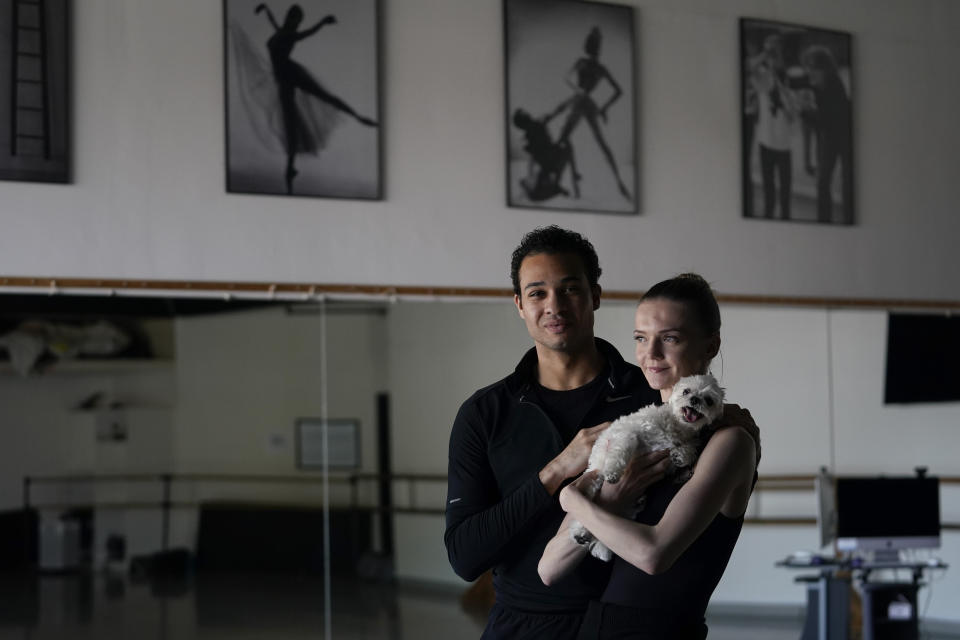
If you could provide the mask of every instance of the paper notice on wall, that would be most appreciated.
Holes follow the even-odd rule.
[[[325,422],[319,419],[305,418],[297,422],[298,466],[302,468],[356,468],[360,465],[359,442],[359,428],[358,421],[350,419],[332,419]],[[326,451],[323,445],[326,441]]]

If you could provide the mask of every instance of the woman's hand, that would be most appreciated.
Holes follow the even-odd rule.
[[[756,458],[759,463],[761,452],[760,431],[752,416],[748,410],[735,404],[725,404],[722,417],[715,424],[716,429],[727,427],[736,426],[740,427],[747,431],[754,441],[756,450]]]
[[[335,16],[331,14],[324,17],[321,22],[322,25],[328,25],[336,24],[337,20]]]
[[[583,474],[578,480],[565,486],[561,491],[559,495],[560,506],[565,512],[569,512],[576,505],[578,501],[586,499],[580,487],[580,483],[590,483],[599,471],[594,470]]]

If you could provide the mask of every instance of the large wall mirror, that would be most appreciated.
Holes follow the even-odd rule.
[[[137,296],[7,295],[0,316],[0,392],[5,437],[0,466],[0,511],[4,520],[3,566],[40,569],[39,580],[26,589],[15,581],[3,593],[25,605],[11,622],[33,628],[59,606],[61,616],[90,615],[75,611],[74,600],[49,597],[49,575],[64,585],[136,599],[138,590],[169,595],[162,611],[169,624],[176,624],[177,608],[189,607],[199,624],[241,629],[300,628],[333,636],[369,621],[370,612],[355,605],[382,586],[395,579],[398,516],[424,523],[433,539],[442,528],[445,456],[441,446],[407,461],[390,452],[392,421],[391,310],[402,306],[384,300],[311,300],[243,299],[226,296],[177,297]],[[376,615],[397,617],[402,608],[394,601]]]
[[[66,589],[87,589],[92,598],[147,599],[171,630],[185,619],[224,629],[299,628],[333,637],[385,625],[406,638],[424,624],[444,624],[478,635],[488,594],[454,576],[442,545],[448,434],[457,409],[470,393],[510,373],[531,342],[509,296],[245,296],[210,291],[201,295],[4,295],[0,319],[0,402],[5,439],[0,454],[0,507],[3,567],[40,566],[42,574],[94,575],[88,583],[36,579],[29,588],[4,578],[1,598],[22,604],[5,624],[31,630],[60,605],[59,616],[83,616],[56,595]],[[958,475],[935,414],[913,413],[912,450],[904,447],[896,409],[883,406],[881,381],[886,315],[882,310],[723,304],[723,345],[713,368],[733,401],[749,407],[765,434],[760,488],[750,508],[748,526],[716,598],[750,601],[739,585],[761,582],[787,602],[797,593],[772,565],[785,551],[817,545],[816,504],[811,477],[822,466],[862,473],[904,471],[923,464],[944,476]],[[632,361],[633,300],[614,296],[601,302],[595,330]],[[956,485],[946,484],[943,496],[943,522],[960,522]],[[439,599],[452,602],[453,619],[432,620],[428,604]],[[771,562],[736,559],[748,547]],[[413,587],[401,596],[381,586],[398,582]],[[868,424],[875,449],[860,447]],[[376,613],[353,602],[377,602]]]

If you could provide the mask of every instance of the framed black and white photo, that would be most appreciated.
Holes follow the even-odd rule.
[[[577,0],[504,0],[506,109],[505,107],[507,206],[593,212],[637,213],[637,161],[635,121],[635,52],[633,7]]]
[[[70,34],[69,1],[65,0],[0,0],[0,120],[0,179],[40,182],[67,183],[71,178],[70,103],[69,98],[70,76],[69,60]]]
[[[380,199],[382,192],[381,137],[379,102],[379,0],[224,0],[224,39],[226,127],[226,183],[228,192],[364,199]]]
[[[324,469],[326,460],[327,469],[354,469],[360,467],[360,450],[359,421],[355,419],[329,419],[325,421],[314,417],[304,417],[296,420],[296,437],[297,467],[303,469]],[[326,435],[326,449],[323,443]]]
[[[851,37],[848,33],[743,17],[740,21],[742,207],[745,218],[800,221],[847,225],[854,224],[854,188]]]

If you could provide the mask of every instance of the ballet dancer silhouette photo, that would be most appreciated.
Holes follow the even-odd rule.
[[[616,181],[619,192],[629,201],[631,196],[620,175],[616,160],[604,137],[601,122],[607,122],[607,111],[622,95],[622,89],[604,65],[599,62],[599,55],[602,36],[598,27],[592,27],[584,43],[585,56],[578,59],[567,75],[566,80],[574,93],[562,106],[566,107],[569,113],[558,140],[559,144],[567,144],[574,130],[582,120],[586,121],[610,168]],[[591,95],[602,80],[608,82],[612,89],[612,94],[602,106],[598,106]]]
[[[362,198],[379,198],[379,124],[377,119],[376,0],[349,0],[291,3],[227,0],[228,168],[228,191]]]
[[[606,212],[636,213],[636,176],[634,70],[634,10],[628,6],[573,0],[546,2],[539,0],[505,0],[505,32],[508,133],[508,206]]]
[[[579,198],[579,180],[572,148],[567,140],[554,141],[547,127],[551,119],[566,109],[566,104],[562,104],[554,112],[537,119],[522,109],[518,109],[514,112],[513,121],[514,126],[523,131],[525,136],[524,149],[529,156],[528,170],[526,175],[520,178],[520,185],[531,202],[541,202],[558,195]],[[561,184],[564,174],[569,167],[570,173],[569,190]]]

